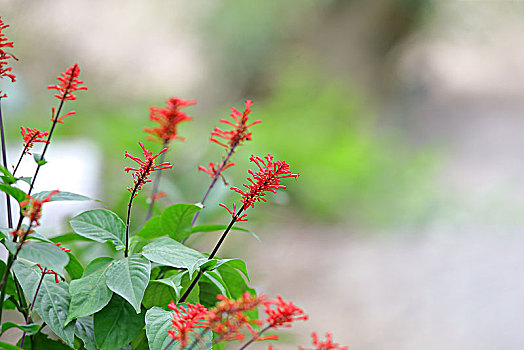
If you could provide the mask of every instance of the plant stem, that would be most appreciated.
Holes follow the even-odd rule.
[[[248,341],[239,348],[238,350],[242,350],[244,349],[252,343],[262,334],[271,328],[271,325],[268,325],[256,334]]]
[[[146,168],[142,173],[140,177],[136,183],[131,194],[130,200],[128,204],[127,216],[126,221],[126,238],[124,254],[125,257],[128,257],[129,243],[129,230],[131,210],[133,200],[140,185],[143,185],[143,181],[146,180],[146,175],[149,171],[149,170],[153,165],[153,161],[149,162]]]
[[[36,289],[35,294],[32,301],[30,309],[26,318],[26,323],[24,324],[28,325],[30,320],[31,316],[36,300],[38,293],[46,273],[47,269],[47,268],[44,267],[43,271],[42,269],[42,274]],[[23,332],[22,339],[20,344],[20,348],[23,348],[23,344],[25,339],[26,332]]]
[[[28,146],[38,135],[39,134],[35,134],[27,143],[24,147],[24,148],[13,171],[13,177],[18,169],[19,165],[20,165],[22,160],[28,149],[28,148],[27,144]]]
[[[2,151],[2,156],[3,166],[7,171],[7,157],[6,146],[5,141],[4,126],[1,107],[1,97],[0,99],[0,132]],[[8,228],[13,228],[13,224],[11,208],[11,201],[10,197],[11,196],[6,193],[5,192],[6,199]]]
[[[157,171],[153,184],[153,189],[151,199],[151,201],[149,205],[148,212],[146,217],[146,221],[147,221],[152,217],[155,200],[155,196],[157,193],[160,181],[160,180],[162,169]],[[160,164],[164,163],[166,154],[168,152],[164,152],[161,156],[159,163]],[[161,148],[167,148],[169,143],[169,140],[164,140],[163,147]]]
[[[171,340],[169,344],[168,343],[164,349],[165,350],[166,350],[174,343],[175,339],[174,339],[172,340]]]
[[[245,203],[238,211],[233,218],[215,246],[208,259],[209,260],[213,259],[215,255],[231,229],[240,216],[240,215],[246,208]],[[196,285],[203,273],[204,272],[200,271],[189,287],[185,292],[181,298],[179,299],[178,303],[184,302],[187,298],[192,290]]]
[[[201,201],[201,204],[205,204],[204,203],[215,184],[220,176],[223,169],[228,163],[230,158],[234,152],[235,147],[232,147],[223,161],[222,161],[213,178]],[[192,225],[193,227],[200,213],[200,211],[196,213],[195,214],[192,221]]]

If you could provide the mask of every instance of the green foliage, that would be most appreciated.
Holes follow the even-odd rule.
[[[97,347],[103,350],[115,350],[119,349],[133,340],[136,335],[145,325],[144,318],[145,311],[139,314],[135,312],[134,308],[123,298],[113,293],[110,303],[94,315],[94,331]]]
[[[137,254],[119,260],[112,263],[107,272],[107,286],[115,293],[121,296],[129,302],[135,309],[137,313],[140,313],[140,307],[144,293],[149,281],[151,266],[150,261],[141,255]]]
[[[18,255],[21,258],[35,263],[39,263],[42,267],[45,267],[59,273],[64,270],[65,266],[69,264],[69,256],[58,247],[52,244],[43,242],[35,242],[27,241],[23,246]],[[10,241],[4,243],[10,252],[14,254],[17,248],[17,244]]]
[[[23,191],[15,187],[13,187],[9,184],[5,183],[0,183],[0,191],[1,191],[13,197],[19,203],[25,200],[26,200],[26,193]]]
[[[185,246],[177,241],[170,238],[161,238],[147,245],[143,249],[143,255],[151,261],[162,265],[171,266],[177,268],[182,268],[191,269],[199,261],[204,258],[204,255],[195,250]]]
[[[74,193],[64,191],[60,191],[52,196],[50,200],[51,202],[56,201],[91,201],[94,200],[86,196]],[[36,199],[41,200],[47,197],[53,191],[43,191],[32,195],[32,197]]]
[[[1,334],[2,334],[9,329],[13,328],[17,328],[25,332],[26,332],[27,335],[31,335],[36,334],[39,330],[43,326],[39,324],[35,324],[19,325],[15,323],[11,322],[6,322],[2,324],[1,329]]]
[[[106,283],[106,274],[114,260],[106,257],[102,257],[94,260],[87,266],[82,278],[72,281],[69,289],[71,296],[71,301],[70,308],[67,319],[67,323],[76,318],[91,315],[97,312],[109,303],[113,293],[108,287]]]
[[[109,210],[105,209],[95,209],[84,212],[76,216],[70,220],[70,224],[74,232],[80,235],[98,242],[103,243],[107,241],[111,242],[118,251],[125,248],[125,224],[116,214]]]
[[[94,326],[93,322],[94,322],[92,317],[81,317],[76,320],[75,327],[75,335],[83,341],[86,350],[96,350],[96,341],[94,335]]]

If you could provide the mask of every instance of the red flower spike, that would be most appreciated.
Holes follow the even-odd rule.
[[[182,137],[178,136],[177,129],[178,124],[185,121],[190,121],[193,119],[179,109],[196,104],[196,101],[192,100],[185,100],[172,97],[166,103],[166,108],[150,106],[150,113],[149,120],[159,123],[159,127],[149,128],[145,128],[144,131],[154,136],[147,139],[154,140],[159,139],[163,144],[175,139],[183,139]]]
[[[155,201],[166,196],[166,192],[164,191],[160,191],[162,192],[155,193],[155,194],[151,196],[151,200],[154,201]]]
[[[54,96],[61,100],[76,100],[77,96],[72,93],[79,90],[87,90],[87,87],[83,86],[78,86],[84,82],[78,79],[80,69],[77,64],[74,64],[59,76],[56,78],[59,80],[59,84],[55,85],[49,85],[47,89],[56,89],[58,92]]]
[[[51,121],[54,122],[60,123],[64,123],[64,119],[69,116],[77,114],[76,113],[76,111],[71,111],[59,117],[58,117],[57,121],[55,118],[55,109],[56,108],[52,107],[52,116]]]
[[[215,163],[211,162],[208,164],[207,168],[203,166],[198,166],[198,170],[206,173],[210,175],[211,179],[217,176],[217,171],[220,169],[218,176],[220,176],[222,172],[226,169],[231,167],[235,165],[235,163],[230,163],[224,166],[223,165],[223,161],[215,165]]]
[[[315,346],[314,350],[346,350],[349,348],[346,346],[341,346],[337,343],[333,343],[332,338],[332,334],[330,333],[326,333],[326,340],[323,342],[319,341],[318,336],[315,332],[312,333],[313,343]],[[299,345],[299,350],[308,350],[308,349],[300,347]]]
[[[233,107],[231,108],[232,112],[230,116],[234,121],[234,123],[224,119],[220,119],[220,122],[229,126],[233,127],[233,130],[227,131],[221,129],[217,127],[211,133],[210,140],[228,149],[233,149],[244,141],[251,140],[252,133],[247,130],[252,126],[262,122],[258,120],[248,125],[248,117],[251,112],[250,108],[253,103],[250,99],[245,102],[245,111],[241,113]],[[224,139],[224,141],[219,141],[214,136]]]
[[[249,325],[246,325],[246,327],[253,336],[254,340],[255,341],[274,340],[278,340],[280,336],[276,335],[271,335],[261,336],[259,333],[259,332]]]
[[[239,299],[235,300],[230,299],[222,295],[217,295],[218,303],[207,312],[206,319],[208,323],[208,328],[218,335],[216,342],[235,340],[243,340],[244,336],[241,332],[242,328],[254,324],[261,325],[261,321],[251,319],[243,313],[258,307],[265,299],[265,295],[253,296],[249,293],[244,293]]]
[[[143,154],[146,158],[145,161],[133,156],[126,152],[125,154],[125,158],[129,157],[140,165],[140,168],[135,168],[127,167],[123,170],[127,171],[125,172],[134,171],[132,175],[134,180],[134,187],[129,187],[128,189],[133,195],[134,198],[145,183],[152,182],[148,178],[151,172],[154,171],[171,168],[174,166],[168,162],[165,162],[158,165],[154,165],[154,161],[158,156],[167,151],[167,148],[162,149],[157,155],[153,156],[152,152],[149,152],[140,141],[139,144],[143,150]]]
[[[51,270],[44,268],[39,264],[37,264],[37,265],[44,274],[51,274],[55,276],[55,282],[58,283],[60,282],[60,280],[64,281],[64,278],[57,273],[52,270]]]
[[[59,242],[58,242],[54,244],[62,250],[63,251],[67,253],[72,251],[70,250],[72,249],[67,249],[63,247],[61,247],[61,243]]]
[[[266,320],[268,323],[268,325],[274,328],[281,327],[290,327],[292,322],[299,320],[308,320],[308,315],[303,313],[305,312],[296,306],[291,302],[286,302],[279,296],[277,296],[277,299],[264,302],[265,312],[268,316]],[[273,304],[276,308],[272,308]]]
[[[34,199],[34,198],[28,195],[26,197],[27,199],[19,203],[21,208],[22,208],[22,212],[23,216],[28,217],[30,221],[30,227],[34,225],[39,227],[40,223],[39,221],[41,217],[42,205],[45,203],[50,201],[52,196],[60,191],[56,190],[51,192],[48,196],[41,200]]]
[[[202,305],[198,303],[194,305],[189,303],[186,305],[177,306],[173,301],[167,306],[174,311],[172,315],[172,326],[173,330],[167,330],[169,336],[180,343],[180,348],[183,349],[188,343],[189,339],[189,335],[195,328],[206,328],[207,323],[204,318],[208,310]]]
[[[28,151],[34,146],[35,141],[36,142],[48,143],[48,141],[43,139],[43,138],[48,136],[48,131],[46,131],[42,132],[36,129],[32,128],[26,128],[22,126],[20,129],[24,144],[25,154],[32,154]]]
[[[14,57],[6,52],[3,48],[6,47],[13,48],[14,46],[13,42],[8,41],[8,39],[2,31],[10,26],[5,24],[2,20],[0,15],[0,79],[5,77],[11,80],[11,82],[16,82],[16,76],[10,72],[12,71],[12,67],[7,67],[9,59],[14,58]],[[0,90],[0,98],[8,96]]]
[[[268,154],[265,158],[265,160],[260,157],[251,156],[250,161],[255,163],[259,167],[259,171],[255,172],[251,170],[247,171],[252,177],[246,179],[252,184],[243,184],[249,190],[246,192],[236,187],[231,187],[232,190],[241,194],[245,209],[249,207],[254,208],[255,203],[262,201],[266,202],[265,196],[267,191],[275,193],[277,189],[284,189],[287,187],[280,184],[280,179],[291,177],[297,178],[300,174],[292,174],[289,169],[289,165],[284,160],[273,161],[273,156]],[[231,210],[221,203],[220,206],[224,207],[232,214],[232,210]],[[236,211],[234,205],[233,211]],[[241,221],[248,221],[246,219]]]

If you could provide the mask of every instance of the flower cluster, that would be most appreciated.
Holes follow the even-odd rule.
[[[260,119],[248,125],[248,117],[251,112],[250,108],[252,104],[252,100],[247,100],[245,103],[245,109],[243,113],[241,113],[233,107],[231,108],[232,112],[230,115],[234,122],[234,123],[224,119],[220,119],[220,122],[232,127],[233,127],[233,130],[226,131],[216,127],[211,133],[210,140],[228,149],[233,149],[245,140],[251,140],[252,133],[248,131],[248,127],[261,123]],[[217,140],[214,136],[224,139],[224,141]]]
[[[190,121],[193,119],[179,109],[196,104],[196,101],[192,100],[186,100],[172,97],[166,103],[166,108],[150,106],[150,113],[149,120],[159,123],[159,126],[152,128],[145,128],[144,131],[154,136],[148,138],[154,141],[156,136],[162,143],[166,144],[170,141],[176,139],[184,139],[178,135],[177,130],[178,124],[185,121]]]
[[[39,264],[36,265],[40,268],[40,269],[44,275],[47,274],[54,275],[55,277],[55,282],[58,283],[59,283],[61,279],[63,282],[64,278],[54,271],[46,268],[44,267],[43,269],[42,266]]]
[[[11,80],[11,82],[16,82],[16,76],[11,73],[13,67],[7,67],[9,59],[14,58],[11,54],[7,53],[3,48],[8,47],[13,49],[13,42],[8,41],[8,39],[2,31],[10,26],[5,24],[0,17],[0,79],[5,77]],[[4,95],[0,89],[0,99],[7,96],[4,92]]]
[[[76,64],[74,64],[59,76],[56,78],[59,80],[59,84],[55,85],[50,85],[46,88],[51,89],[55,89],[58,91],[54,96],[61,100],[76,100],[77,96],[72,93],[79,90],[87,90],[87,87],[83,86],[78,86],[84,82],[78,79],[80,72],[80,67]]]
[[[208,323],[208,328],[212,330],[218,336],[216,342],[235,340],[244,340],[244,334],[240,333],[244,326],[252,324],[261,325],[262,321],[251,319],[245,313],[256,308],[266,299],[264,295],[256,296],[246,292],[237,300],[233,300],[228,298],[223,295],[217,295],[218,303],[207,312],[206,319]]]
[[[69,116],[77,114],[76,113],[76,111],[71,111],[61,116],[59,116],[55,117],[55,109],[56,108],[52,107],[52,112],[51,121],[54,122],[63,124],[64,123],[64,119]]]
[[[183,349],[188,343],[190,334],[194,329],[206,327],[207,323],[204,318],[208,310],[202,305],[198,303],[194,305],[189,303],[186,305],[177,306],[173,301],[167,307],[174,311],[171,322],[174,329],[167,331],[170,337],[180,343],[180,349]]]
[[[150,172],[170,168],[172,168],[173,165],[168,162],[164,162],[158,165],[155,165],[155,160],[158,156],[167,151],[167,148],[162,149],[157,155],[153,156],[152,152],[147,151],[141,141],[139,144],[143,150],[143,154],[145,157],[145,161],[133,156],[126,152],[125,157],[129,157],[140,165],[140,168],[135,168],[127,167],[123,170],[127,171],[125,172],[134,171],[132,175],[134,180],[134,187],[129,187],[128,190],[132,193],[133,199],[144,184],[152,181],[148,179]]]
[[[349,348],[346,346],[341,346],[337,343],[333,343],[332,338],[332,334],[330,333],[326,333],[326,339],[324,342],[320,341],[316,332],[312,332],[313,343],[315,347],[314,350],[346,350]],[[300,346],[297,348],[300,350],[309,350]]]
[[[264,197],[267,191],[275,193],[277,189],[284,189],[287,187],[280,184],[281,179],[292,177],[297,178],[300,174],[292,174],[289,169],[289,165],[283,160],[273,161],[273,156],[268,154],[264,159],[257,156],[251,156],[250,161],[255,163],[258,167],[259,171],[255,172],[251,170],[248,171],[252,178],[246,178],[252,184],[244,184],[248,191],[244,191],[236,187],[231,187],[232,190],[241,194],[242,196],[243,209],[246,209],[250,207],[254,208],[255,202],[266,201]],[[234,205],[232,210],[220,202],[220,205],[229,211],[233,218],[235,217],[236,206]],[[237,221],[246,221],[244,214],[241,218],[237,218]]]
[[[277,299],[271,300],[264,302],[265,312],[268,316],[266,320],[269,326],[273,328],[282,327],[290,327],[292,322],[299,320],[307,320],[309,315],[304,314],[303,310],[294,305],[293,302],[286,302],[279,296],[277,296]]]
[[[40,200],[34,198],[28,195],[26,200],[20,202],[20,207],[23,208],[22,213],[24,216],[29,218],[30,222],[30,226],[39,226],[40,224],[39,220],[40,220],[42,213],[42,207],[44,203],[51,201],[51,197],[59,192],[59,190],[55,190],[50,193],[44,198]]]
[[[48,143],[48,141],[43,139],[45,138],[43,137],[47,137],[49,133],[46,131],[42,132],[34,128],[26,128],[22,126],[21,129],[21,133],[24,143],[24,154],[32,154],[28,151],[33,147],[35,142]]]

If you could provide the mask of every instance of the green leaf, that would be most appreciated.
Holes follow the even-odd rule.
[[[79,261],[73,254],[69,253],[68,254],[69,258],[69,262],[65,267],[65,269],[72,281],[73,280],[78,279],[82,277],[84,270],[82,265]]]
[[[106,284],[106,274],[113,260],[107,257],[103,257],[93,260],[86,268],[83,277],[72,281],[69,288],[71,296],[71,302],[66,323],[68,323],[76,318],[90,315],[100,310],[109,303],[113,293]]]
[[[35,310],[54,332],[59,337],[72,347],[74,339],[74,325],[70,324],[64,328],[67,314],[70,302],[70,296],[68,292],[68,286],[66,282],[62,282],[56,283],[53,275],[45,275],[35,301]],[[41,278],[41,272],[38,267],[34,266],[30,268],[17,260],[13,265],[13,269],[26,295],[30,300],[34,297],[37,286]]]
[[[57,201],[91,201],[95,199],[82,195],[69,192],[61,191],[52,196],[50,202]],[[41,200],[47,197],[52,191],[43,191],[32,195],[32,197],[36,199]]]
[[[92,317],[81,317],[76,320],[75,329],[75,335],[83,341],[86,350],[96,350],[96,342],[94,334],[94,322]]]
[[[21,177],[16,180],[18,180],[23,181],[30,185],[32,180],[32,177]]]
[[[143,255],[151,261],[164,265],[180,268],[190,269],[196,262],[204,257],[201,253],[193,249],[187,247],[177,241],[166,237],[158,240],[145,246],[143,249]]]
[[[0,341],[0,350],[20,350],[20,348],[14,345],[3,342]]]
[[[0,166],[0,171],[3,175],[0,176],[0,177],[3,181],[3,183],[8,184],[14,184],[17,180],[7,169],[2,166]]]
[[[202,232],[224,231],[226,230],[228,226],[227,225],[215,224],[210,224],[206,225],[199,225],[192,227],[190,234]],[[233,226],[231,229],[232,230],[240,231],[248,233],[253,236],[253,237],[259,241],[260,241],[260,238],[256,234],[251,231],[247,229]]]
[[[60,274],[68,263],[69,261],[69,255],[53,244],[42,242],[29,242],[24,243],[17,257],[39,264]],[[9,251],[14,254],[17,248],[17,244],[11,241],[7,241],[5,244]]]
[[[149,347],[145,329],[143,329],[132,341],[130,345],[133,350],[149,350]]]
[[[43,325],[35,324],[19,325],[15,323],[11,322],[6,322],[2,324],[1,331],[2,335],[6,330],[13,328],[17,328],[23,331],[28,335],[32,335],[37,333],[41,327]]]
[[[250,281],[248,274],[247,267],[246,263],[242,260],[237,258],[233,259],[220,259],[215,267],[216,268],[220,270],[220,267],[224,266],[228,266],[238,270],[243,274],[248,281]]]
[[[188,204],[174,204],[165,209],[161,216],[161,222],[162,230],[168,233],[170,237],[178,241],[190,235],[191,231],[191,225],[194,215],[202,209],[202,205]]]
[[[71,348],[62,342],[58,340],[53,340],[47,337],[47,335],[42,333],[38,333],[30,337],[26,337],[23,347],[24,350],[30,350],[34,349],[41,350],[70,350]]]
[[[78,234],[96,241],[102,243],[109,241],[114,244],[117,250],[123,249],[125,246],[125,223],[114,213],[105,209],[94,209],[80,214],[70,220],[71,227]]]
[[[92,242],[92,240],[88,238],[79,235],[73,232],[69,232],[61,235],[55,236],[49,240],[53,241],[52,242],[56,243],[60,242],[64,244],[80,241],[85,242]]]
[[[143,228],[136,233],[136,236],[142,237],[148,239],[152,239],[160,237],[165,235],[168,233],[163,231],[161,223],[161,218],[160,216],[157,216],[150,218],[145,224]]]
[[[229,292],[233,298],[237,299],[241,297],[243,293],[248,292],[252,295],[256,295],[256,291],[248,286],[244,277],[242,273],[238,270],[226,264],[225,264],[218,267],[216,271],[220,274]],[[251,319],[258,319],[258,310],[256,307],[255,309],[248,311],[247,314]]]
[[[106,275],[107,277],[107,286],[114,292],[126,299],[135,309],[137,313],[140,313],[140,307],[144,294],[146,288],[148,284],[151,270],[151,265],[150,261],[139,254],[137,254],[119,260],[113,263],[109,268]]]
[[[158,306],[164,308],[173,300],[174,301],[178,300],[181,295],[183,288],[183,277],[188,273],[185,271],[163,279],[150,281],[150,282],[144,294],[143,305],[148,309],[154,306]]]
[[[201,304],[208,308],[213,307],[217,301],[216,296],[219,294],[230,296],[228,292],[222,284],[215,278],[210,275],[209,272],[205,272],[200,279],[198,283],[200,288],[199,298]]]
[[[19,203],[27,199],[25,192],[17,188],[4,183],[0,183],[0,191],[4,192],[9,195],[13,197]]]
[[[171,327],[171,323],[172,313],[157,307],[154,307],[146,312],[146,332],[149,344],[151,350],[162,350],[172,341],[167,332]],[[189,334],[190,343],[183,349],[187,349],[191,348],[193,342],[200,338],[199,343],[193,349],[212,349],[212,331],[205,329],[197,329]],[[180,344],[175,341],[171,347],[173,349],[180,349]]]
[[[115,294],[114,294],[109,304],[100,311],[94,315],[94,328],[96,343],[101,350],[114,350],[119,349],[130,342],[144,326],[144,313],[137,314],[132,306],[126,300]]]
[[[47,162],[42,156],[41,154],[37,153],[33,153],[33,158],[36,163],[41,166],[41,165],[45,165]]]

